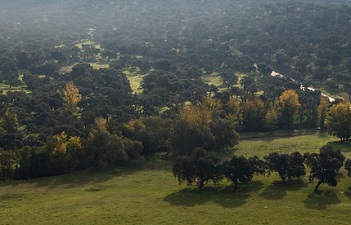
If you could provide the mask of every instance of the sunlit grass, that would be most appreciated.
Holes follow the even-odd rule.
[[[7,84],[0,83],[0,86],[1,94],[7,94],[7,92],[25,92],[27,94],[31,94],[31,91],[30,91],[26,89],[28,87],[24,84],[19,86],[11,86]]]
[[[279,177],[274,174],[265,177],[261,176],[254,177],[254,181],[248,185],[240,185],[239,190],[234,191],[230,183],[225,181],[218,185],[209,185],[199,192],[195,187],[183,185],[179,186],[171,171],[172,161],[165,161],[154,157],[127,167],[123,166],[93,172],[85,171],[66,175],[27,181],[10,181],[0,183],[0,212],[1,224],[251,224],[345,224],[349,224],[349,218],[351,191],[350,187],[351,179],[346,177],[346,172],[343,168],[338,186],[334,188],[323,185],[319,188],[324,191],[320,194],[313,194],[313,184],[309,184],[306,176],[300,181],[290,181],[284,184],[279,181]],[[315,135],[265,140],[243,140],[237,148],[236,154],[250,155],[259,152],[263,155],[276,150],[291,152],[296,150],[307,151],[318,151],[319,147],[328,141],[334,141],[334,137]],[[348,144],[336,144],[342,147],[344,152],[349,151]]]
[[[133,92],[133,93],[137,93],[138,94],[142,92],[141,83],[143,79],[143,76],[140,75],[138,76],[127,75],[127,77],[130,83],[131,88]]]
[[[235,149],[234,154],[239,155],[249,156],[256,155],[262,157],[270,152],[289,153],[296,151],[303,153],[310,152],[318,152],[320,148],[328,143],[337,141],[338,139],[332,136],[322,133],[321,134],[317,133],[318,134],[287,137],[279,137],[269,136],[269,134],[265,137],[261,137],[258,139],[249,139],[240,141],[239,145]],[[285,134],[283,130],[283,134],[287,136],[290,134],[286,130]],[[291,131],[290,135],[294,135]]]
[[[142,89],[141,84],[143,80],[143,77],[147,75],[147,73],[145,74],[141,73],[141,71],[139,67],[133,68],[133,69],[129,67],[129,68],[124,69],[122,72],[126,75],[128,80],[129,80],[131,88],[133,92],[138,94],[142,93],[143,90]]]
[[[209,85],[214,85],[220,90],[225,90],[226,88],[223,83],[223,79],[221,78],[219,74],[214,73],[214,74],[202,76],[202,78],[203,82]]]
[[[101,62],[97,62],[93,63],[89,63],[90,65],[93,69],[97,69],[98,71],[98,69],[109,68],[109,63]]]
[[[85,45],[92,45],[96,46],[94,42],[93,41],[84,39],[85,40],[82,40],[79,42],[75,44],[75,46],[81,49],[82,49],[82,46]]]

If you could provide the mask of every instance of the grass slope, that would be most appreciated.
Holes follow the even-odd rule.
[[[229,183],[224,181],[218,186],[209,185],[205,190],[199,192],[192,187],[180,186],[171,174],[172,163],[154,158],[145,161],[142,165],[125,167],[118,167],[100,171],[90,172],[86,171],[54,177],[24,181],[14,181],[0,183],[0,224],[217,224],[345,224],[349,224],[349,217],[351,192],[349,188],[351,179],[347,178],[344,169],[339,176],[343,178],[336,188],[321,186],[322,194],[318,195],[312,193],[313,186],[307,182],[307,176],[301,181],[293,181],[288,184],[281,184],[276,174],[266,177],[255,177],[255,181],[246,186],[241,186],[237,192],[233,191]],[[256,153],[261,156],[273,150],[291,152],[296,150],[307,151],[316,151],[328,141],[335,141],[331,136],[308,135],[304,136],[275,139],[243,140],[235,150],[235,154],[251,155]],[[339,144],[346,155],[350,157],[349,146]]]

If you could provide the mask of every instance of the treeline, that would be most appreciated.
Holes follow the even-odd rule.
[[[348,175],[351,176],[351,159],[345,160],[345,156],[337,149],[333,149],[331,145],[326,145],[321,148],[319,153],[306,153],[303,155],[298,152],[294,152],[290,154],[273,152],[265,156],[261,159],[256,156],[246,158],[242,156],[234,156],[228,160],[222,160],[213,153],[206,151],[201,148],[195,148],[189,156],[184,156],[178,157],[173,167],[173,174],[178,180],[180,184],[185,182],[189,185],[195,183],[200,190],[209,182],[217,184],[224,178],[232,182],[236,191],[240,184],[246,184],[253,180],[254,175],[269,175],[272,173],[277,173],[284,184],[288,180],[295,179],[299,179],[305,175],[305,166],[309,167],[309,176],[308,180],[311,182],[317,179],[317,183],[314,189],[317,192],[320,185],[325,184],[332,186],[336,186],[338,182],[336,178],[339,171],[343,165],[348,172]]]
[[[178,113],[170,114],[161,114],[161,116],[149,116],[131,119],[120,122],[111,116],[104,117],[94,116],[99,105],[89,98],[89,103],[81,104],[85,97],[71,80],[62,91],[59,109],[41,112],[49,118],[43,120],[49,123],[58,119],[59,126],[50,128],[40,120],[34,120],[32,123],[40,123],[48,134],[32,132],[41,128],[36,126],[31,127],[31,123],[23,124],[22,121],[31,121],[27,117],[32,115],[19,111],[21,103],[17,107],[8,107],[0,121],[0,143],[2,147],[0,157],[0,171],[3,179],[23,179],[60,174],[93,167],[104,167],[136,159],[146,154],[162,152],[171,157],[182,155],[188,157],[194,148],[200,148],[210,152],[219,152],[226,148],[235,146],[239,140],[239,136],[236,130],[252,126],[253,131],[279,129],[279,126],[290,129],[295,127],[298,121],[300,103],[298,94],[290,89],[285,91],[272,103],[265,102],[259,98],[254,96],[248,97],[245,101],[232,95],[224,101],[215,97],[206,96],[200,101],[193,103],[189,102],[181,106]],[[318,112],[322,129],[327,127],[330,134],[334,135],[344,140],[348,140],[351,135],[351,108],[349,103],[342,103],[332,104],[326,99],[322,98],[317,109],[310,109]],[[63,116],[51,118],[47,116],[60,110]],[[21,112],[21,120],[16,112]],[[89,122],[84,126],[83,125],[85,120]],[[56,134],[48,136],[56,130]],[[91,112],[91,107],[97,108]],[[95,122],[89,126],[91,120]],[[73,124],[68,124],[71,120]]]
[[[116,124],[113,119],[108,120],[102,117],[95,117],[95,122],[87,134],[79,136],[71,135],[63,131],[42,142],[33,135],[25,135],[26,128],[20,124],[16,113],[8,108],[0,122],[0,142],[3,147],[0,152],[0,171],[2,179],[25,179],[60,174],[93,167],[104,167],[137,159],[147,154],[159,152],[167,152],[168,156],[189,154],[194,147],[200,147],[209,151],[220,151],[227,147],[231,147],[238,143],[239,137],[228,118],[220,118],[219,102],[209,97],[197,104],[184,107],[177,118],[169,119],[155,116],[133,119],[127,122]],[[82,99],[78,90],[73,83],[69,82],[63,92],[63,106],[69,115],[75,115],[79,121],[82,114],[78,106]]]

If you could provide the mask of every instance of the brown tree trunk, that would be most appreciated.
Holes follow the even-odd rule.
[[[322,181],[318,181],[318,182],[314,189],[315,192],[318,192],[318,188],[323,182]]]

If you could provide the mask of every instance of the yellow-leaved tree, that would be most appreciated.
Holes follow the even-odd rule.
[[[341,102],[331,107],[326,118],[325,123],[327,127],[328,131],[328,133],[337,137],[342,141],[344,141],[348,140],[351,136],[351,107],[350,103],[346,102]]]
[[[329,99],[327,97],[321,96],[320,99],[320,103],[317,109],[318,111],[318,124],[320,129],[323,130],[325,129],[325,121],[328,111],[330,104]]]
[[[180,117],[186,121],[190,123],[193,123],[198,125],[207,126],[210,124],[216,114],[218,114],[222,107],[222,105],[220,101],[208,96],[206,97],[205,97],[203,101],[194,105],[185,105],[182,109],[180,113]]]
[[[54,168],[58,174],[66,172],[76,171],[79,167],[80,161],[83,153],[83,146],[80,137],[74,136],[69,138],[64,131],[59,134],[54,136],[54,143],[52,154],[51,162]]]
[[[287,90],[286,90],[280,95],[279,100],[281,115],[280,121],[282,127],[290,129],[294,127],[294,121],[295,121],[298,114],[299,107],[301,106],[298,99],[298,94],[293,90],[289,89]]]
[[[81,96],[79,93],[79,89],[74,85],[72,81],[68,83],[67,83],[64,90],[63,94],[63,98],[65,106],[70,110],[73,112],[76,112],[78,108],[77,109],[77,105],[81,100]]]
[[[278,105],[279,105],[277,101],[276,102],[270,103],[270,106],[266,113],[265,118],[265,129],[268,129],[266,130],[271,131],[277,129],[278,121],[278,113],[279,115],[278,109],[279,111]]]

